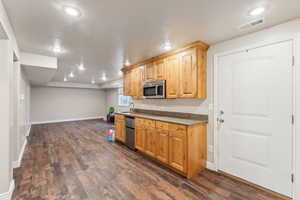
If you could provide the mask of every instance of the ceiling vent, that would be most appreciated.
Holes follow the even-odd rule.
[[[265,20],[263,19],[265,18],[260,18],[255,20],[240,26],[239,29],[244,30],[242,29],[247,29],[256,27],[263,24]]]

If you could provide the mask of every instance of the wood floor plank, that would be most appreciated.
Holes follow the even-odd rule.
[[[34,125],[32,129],[20,168],[14,170],[14,176],[16,183],[16,187],[12,199],[19,200],[113,200],[235,200],[280,200],[270,194],[234,180],[212,171],[207,170],[189,180],[160,165],[141,154],[130,150],[123,145],[116,143],[111,143],[106,140],[106,133],[114,126],[99,120],[88,120],[82,121],[40,125]]]

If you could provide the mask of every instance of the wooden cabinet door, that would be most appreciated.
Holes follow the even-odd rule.
[[[126,132],[125,119],[121,121],[120,122],[120,126],[122,131],[121,134],[121,141],[125,143],[126,139]]]
[[[143,99],[144,95],[143,93],[143,89],[145,78],[144,79],[145,73],[145,68],[144,66],[140,66],[138,69],[137,76],[138,80],[137,85],[138,88],[137,91],[138,89],[137,94],[137,99]]]
[[[125,142],[125,136],[126,138],[125,131],[125,121],[123,120],[116,120],[115,123],[115,137],[118,141]]]
[[[155,75],[156,75],[155,79],[158,80],[165,80],[165,66],[164,59],[160,59],[162,60],[159,60],[154,63],[155,69]]]
[[[121,130],[122,132],[119,121],[117,120],[115,120],[115,138],[120,141],[122,137],[122,133]]]
[[[135,148],[142,152],[146,151],[145,150],[145,141],[146,135],[145,128],[142,123],[143,123],[143,120],[141,119],[136,119],[135,136]]]
[[[155,145],[156,135],[156,130],[153,128],[146,127],[145,130],[146,135],[145,142],[145,153],[152,157],[155,157],[156,143]]]
[[[179,97],[182,98],[193,98],[197,97],[197,74],[198,76],[197,69],[197,53],[196,49],[192,49],[184,52],[180,54],[179,78]]]
[[[178,96],[178,88],[179,84],[178,75],[179,61],[179,57],[177,56],[173,56],[171,57],[170,57],[165,60],[166,76],[166,98],[177,98]]]
[[[187,163],[186,159],[187,155],[187,146],[186,141],[187,137],[186,134],[186,130],[169,130],[169,165],[174,168],[182,172],[186,173],[187,171]]]
[[[169,160],[169,134],[167,130],[157,129],[156,132],[156,158],[162,162],[168,164]]]
[[[146,64],[145,71],[145,80],[146,82],[150,82],[155,81],[155,67],[153,63],[148,63],[150,64]]]
[[[125,142],[126,133],[125,132],[125,116],[123,115],[118,114],[116,115],[115,116],[115,135],[116,139],[120,141]]]
[[[123,92],[125,96],[131,96],[131,71],[126,71],[124,74],[124,79],[123,88]]]
[[[135,99],[139,98],[138,97],[138,93],[139,87],[138,88],[139,80],[139,68],[136,68],[132,69],[130,73],[131,73],[131,74],[130,78],[131,77],[130,81],[131,85],[131,93],[130,97],[131,96]]]

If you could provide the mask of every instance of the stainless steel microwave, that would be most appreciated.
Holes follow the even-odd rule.
[[[149,82],[144,84],[143,90],[143,94],[145,99],[164,99],[165,97],[165,80],[160,80],[162,81],[153,82]]]

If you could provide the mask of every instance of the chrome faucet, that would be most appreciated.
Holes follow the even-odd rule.
[[[134,102],[131,102],[129,106],[130,108],[130,112],[133,112],[134,110]]]

